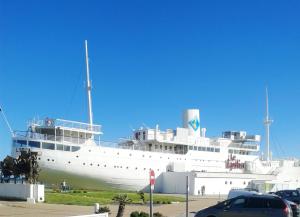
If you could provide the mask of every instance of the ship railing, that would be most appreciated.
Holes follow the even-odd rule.
[[[116,143],[116,145],[115,147],[123,149],[134,150],[146,151],[160,153],[178,154],[183,155],[187,153],[187,150],[177,150],[171,149],[173,150],[168,149],[168,150],[157,148],[153,148],[153,146],[150,150],[148,146],[138,145],[129,145]],[[100,143],[103,145],[103,142]]]
[[[232,147],[246,149],[257,150],[258,146],[257,144],[230,144],[229,147]]]
[[[25,139],[40,140],[55,142],[59,142],[61,143],[66,142],[74,144],[84,144],[88,141],[93,140],[96,144],[100,144],[100,140],[99,137],[87,138],[76,137],[64,136],[60,136],[45,134],[36,133],[28,132],[15,132],[15,137],[20,137]]]
[[[100,132],[101,134],[101,125],[99,125],[95,124],[91,125],[87,123],[80,122],[67,120],[61,119],[53,119],[47,118],[43,120],[37,119],[32,120],[32,121],[28,124],[33,125],[48,127],[58,127],[74,129],[78,129],[90,131],[95,132]]]

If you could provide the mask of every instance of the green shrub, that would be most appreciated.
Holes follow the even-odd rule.
[[[131,217],[139,217],[139,212],[137,211],[135,211],[131,213],[130,216]]]
[[[167,201],[167,204],[171,204],[171,201]]]
[[[87,193],[86,189],[85,191],[84,189],[83,193]]]
[[[110,213],[110,211],[109,207],[105,206],[106,207],[100,207],[97,213],[97,214],[100,213]]]
[[[149,217],[149,214],[144,212],[140,212],[140,213],[139,217]]]
[[[131,217],[149,217],[149,214],[148,213],[135,211],[131,213],[130,216]]]
[[[155,213],[153,213],[153,217],[166,217],[161,214],[162,213],[157,212]]]

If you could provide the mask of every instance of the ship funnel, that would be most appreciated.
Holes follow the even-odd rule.
[[[183,127],[188,129],[189,136],[200,137],[200,113],[198,109],[187,109],[189,110],[185,110],[183,114]]]

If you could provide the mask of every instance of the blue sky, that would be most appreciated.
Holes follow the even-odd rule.
[[[206,127],[208,136],[218,136],[225,130],[245,130],[251,133],[264,135],[263,119],[265,114],[265,86],[269,87],[271,116],[275,121],[271,128],[271,139],[273,155],[284,157],[292,156],[300,157],[299,111],[300,79],[300,1],[230,1],[138,1],[57,1],[53,0],[31,1],[0,0],[0,102],[14,130],[25,130],[27,121],[34,117],[47,117],[62,118],[87,122],[87,107],[85,91],[84,39],[89,41],[90,68],[93,88],[93,110],[95,122],[103,125],[104,139],[109,141],[130,135],[132,128],[137,128],[143,124],[153,127],[158,123],[161,129],[174,128],[181,125],[182,111],[187,108],[199,108],[201,112],[201,126]],[[0,158],[10,153],[10,136],[4,122],[0,120]]]

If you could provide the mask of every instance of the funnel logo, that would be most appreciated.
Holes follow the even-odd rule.
[[[192,127],[194,131],[197,131],[199,127],[199,122],[197,118],[194,119],[190,121],[189,120],[189,125]]]

